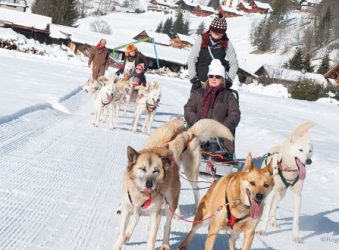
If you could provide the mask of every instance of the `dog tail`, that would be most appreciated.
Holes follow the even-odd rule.
[[[234,140],[234,138],[232,132],[224,125],[217,121],[210,119],[202,119],[197,122],[190,128],[189,128],[187,132],[197,137],[199,141],[206,141],[210,139],[210,138],[214,138],[219,137],[228,139],[232,141]]]

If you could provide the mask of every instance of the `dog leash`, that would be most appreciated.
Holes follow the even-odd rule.
[[[166,196],[159,192],[159,193],[164,199],[167,207],[170,212],[171,212],[172,216],[176,218],[177,219],[179,219],[189,223],[194,223],[192,224],[204,222],[212,218],[218,214],[222,209],[232,203],[234,203],[241,200],[234,200],[236,201],[226,203],[219,206],[218,207],[212,214],[202,219],[198,220],[191,220],[187,219],[180,215],[176,213],[175,212],[171,207],[166,197]]]

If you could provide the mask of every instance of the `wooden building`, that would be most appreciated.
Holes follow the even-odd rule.
[[[179,9],[193,13],[195,8],[199,5],[197,4],[192,0],[178,0],[178,1],[174,3],[177,5]]]
[[[194,39],[192,37],[185,35],[177,33],[172,39],[171,38],[172,42],[171,46],[175,48],[190,48],[192,47],[194,43]]]
[[[335,66],[324,75],[326,78],[330,78],[335,80],[336,84],[339,84],[339,64],[338,62]]]
[[[243,12],[237,10],[237,9],[229,7],[223,6],[220,5],[217,9],[218,14],[219,13],[222,13],[225,18],[237,17],[238,16],[243,16]]]
[[[205,6],[201,5],[199,5],[194,9],[193,13],[198,16],[209,16],[216,13],[216,10],[212,7]]]
[[[26,12],[27,7],[28,9],[27,1],[25,0],[0,0],[0,8],[4,8],[8,9],[13,10],[24,12]]]

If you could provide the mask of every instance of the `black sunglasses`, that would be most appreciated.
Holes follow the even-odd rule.
[[[213,79],[211,78],[222,79],[222,76],[216,75],[208,75],[208,78]]]

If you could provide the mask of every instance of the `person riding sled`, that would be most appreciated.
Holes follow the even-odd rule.
[[[223,124],[234,133],[236,128],[240,121],[241,114],[238,102],[232,91],[225,87],[225,77],[226,73],[224,67],[219,59],[213,59],[210,64],[208,73],[206,75],[208,76],[207,80],[202,87],[193,92],[186,104],[184,106],[184,117],[188,125],[191,126],[199,120],[201,119],[208,118],[216,120]],[[218,138],[215,142],[208,145],[210,151],[221,150],[223,159],[228,160],[233,159],[234,151],[234,143],[226,139],[222,140]]]
[[[123,64],[116,73],[118,76],[122,73],[124,74],[122,75],[128,79],[129,79],[134,71],[137,65],[142,64],[143,64],[143,71],[145,72],[147,69],[147,60],[145,56],[140,52],[139,52],[137,48],[134,44],[130,43],[132,44],[128,44],[125,50],[125,58]]]
[[[189,79],[192,84],[191,90],[191,94],[197,89],[201,88],[203,82],[207,80],[208,67],[213,59],[219,59],[227,72],[229,73],[225,77],[225,88],[230,88],[238,70],[238,62],[236,53],[234,48],[226,33],[227,27],[226,19],[219,12],[219,15],[213,19],[208,31],[197,37],[194,46],[193,46],[189,55],[188,62]]]

